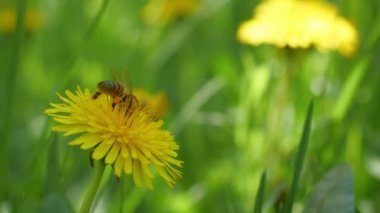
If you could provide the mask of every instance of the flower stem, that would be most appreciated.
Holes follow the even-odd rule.
[[[100,9],[94,18],[89,28],[84,37],[84,40],[87,40],[92,34],[98,25],[106,9],[109,2],[109,0],[103,0],[102,4]]]
[[[13,132],[12,130],[13,120],[13,110],[15,107],[14,99],[15,95],[15,84],[17,84],[17,77],[19,72],[21,61],[22,45],[24,37],[24,29],[25,15],[27,0],[18,0],[15,34],[14,33],[12,48],[10,52],[10,60],[9,69],[4,82],[5,87],[6,95],[2,98],[0,106],[0,126],[3,126],[0,130],[0,137],[1,141],[0,146],[0,156],[2,156],[2,160],[0,162],[0,171],[8,171],[7,165],[9,165],[8,160],[9,158],[11,137]],[[4,178],[7,178],[7,175],[4,176],[0,177],[0,195],[4,194],[3,192],[9,189],[9,188],[5,183],[9,181]]]
[[[98,162],[95,162],[95,169],[96,173],[91,182],[85,197],[82,204],[79,212],[82,213],[86,213],[90,212],[91,207],[95,197],[97,191],[101,181],[104,171],[105,166],[104,162],[100,161],[96,161]]]

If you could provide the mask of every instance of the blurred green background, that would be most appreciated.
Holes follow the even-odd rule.
[[[84,152],[77,147],[70,147],[65,143],[70,139],[50,131],[53,123],[43,112],[51,102],[60,102],[55,92],[62,93],[67,89],[74,90],[78,85],[95,91],[97,82],[111,78],[109,71],[111,67],[128,70],[133,86],[154,93],[165,90],[169,101],[169,111],[164,117],[165,127],[173,133],[180,147],[179,158],[184,161],[183,178],[172,190],[156,175],[154,191],[134,187],[131,176],[124,176],[118,184],[108,168],[94,208],[96,212],[163,212],[252,212],[262,170],[267,170],[267,180],[264,210],[275,213],[275,206],[289,189],[292,176],[293,162],[310,98],[314,96],[314,115],[311,135],[294,211],[300,211],[309,193],[328,170],[344,162],[352,167],[354,178],[355,207],[361,212],[374,212],[380,210],[380,77],[379,72],[380,0],[350,0],[332,1],[341,15],[353,22],[359,33],[359,48],[355,56],[347,58],[337,52],[321,53],[313,49],[301,50],[281,49],[267,45],[253,47],[239,43],[236,36],[239,25],[252,17],[253,8],[261,1],[249,0],[206,0],[188,4],[178,11],[162,5],[163,1],[156,1],[152,11],[147,8],[148,1],[86,0],[1,0],[0,9],[26,10],[26,29],[1,27],[0,42],[0,108],[1,115],[0,174],[0,212],[77,212],[93,170],[89,162],[89,151]],[[169,10],[165,15],[155,14],[155,10]],[[288,71],[293,70],[291,78]]]

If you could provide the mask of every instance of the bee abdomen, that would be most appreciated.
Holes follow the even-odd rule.
[[[98,89],[103,92],[112,96],[119,96],[123,94],[124,90],[124,86],[118,82],[117,81],[113,81],[105,80],[107,81],[102,81],[98,83]]]

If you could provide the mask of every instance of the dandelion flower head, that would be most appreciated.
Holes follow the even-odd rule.
[[[331,50],[337,50],[346,56],[352,56],[356,51],[358,44],[358,33],[351,23],[338,15],[335,7],[329,4],[316,1],[286,0],[269,0],[262,3],[256,8],[254,18],[242,23],[238,30],[237,37],[243,43],[254,45],[267,44],[271,44],[276,46],[282,48],[287,46],[291,48],[308,48],[312,46],[323,52]]]
[[[15,8],[11,7],[10,8],[6,8],[0,9],[0,33],[12,33],[15,31],[16,25],[17,13]],[[33,32],[37,30],[41,27],[42,23],[42,20],[40,12],[36,10],[27,10],[25,16],[25,28],[26,32]]]
[[[144,8],[142,12],[143,18],[146,23],[151,24],[164,25],[172,21],[191,15],[199,6],[199,0],[151,0]]]
[[[168,100],[165,92],[162,91],[156,94],[152,94],[142,89],[134,89],[134,94],[137,98],[141,104],[145,104],[159,116],[163,116],[167,111],[168,107]]]
[[[146,105],[139,104],[132,108],[126,104],[120,104],[112,106],[113,99],[106,94],[100,95],[97,99],[93,99],[91,93],[87,88],[83,91],[78,87],[75,93],[68,90],[65,93],[67,97],[64,97],[58,94],[63,103],[58,104],[50,103],[51,107],[44,112],[52,117],[59,125],[53,127],[53,131],[63,132],[65,136],[72,135],[79,135],[68,144],[78,146],[82,149],[92,149],[92,158],[95,160],[102,160],[107,164],[113,167],[114,173],[117,177],[121,177],[122,173],[129,174],[133,176],[134,181],[137,186],[144,186],[149,189],[153,188],[152,180],[153,176],[151,168],[155,168],[158,173],[170,187],[174,186],[177,180],[181,178],[181,173],[177,168],[182,167],[182,161],[176,159],[179,147],[175,142],[173,137],[170,132],[162,129],[163,121],[158,119],[156,115],[149,110]]]

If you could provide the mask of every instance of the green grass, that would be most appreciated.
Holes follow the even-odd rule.
[[[261,176],[260,180],[260,184],[256,195],[256,200],[254,208],[254,213],[258,213],[262,212],[264,200],[265,187],[266,181],[266,171],[264,171]]]
[[[300,184],[299,182],[302,169],[304,163],[308,145],[309,141],[309,137],[311,129],[314,103],[312,98],[309,104],[307,115],[305,121],[299,146],[297,153],[295,157],[294,166],[293,176],[289,192],[288,198],[285,204],[283,212],[287,213],[291,213],[292,211],[297,192]]]
[[[51,102],[59,103],[56,92],[63,94],[66,89],[74,90],[77,85],[94,91],[99,80],[110,79],[110,68],[127,69],[134,88],[142,88],[151,92],[165,91],[169,101],[169,112],[163,117],[164,127],[173,133],[180,147],[178,158],[184,161],[183,177],[172,190],[155,174],[153,191],[135,187],[132,176],[123,175],[119,183],[113,175],[110,166],[106,168],[93,208],[100,212],[238,212],[294,212],[302,210],[311,193],[321,194],[318,183],[329,184],[326,174],[337,165],[347,163],[352,171],[352,176],[347,176],[346,189],[353,189],[355,210],[370,212],[380,208],[379,176],[376,167],[380,159],[379,133],[380,123],[380,97],[379,52],[380,24],[378,10],[380,4],[378,0],[349,1],[329,1],[337,6],[339,13],[354,23],[360,35],[360,46],[356,55],[350,58],[343,57],[337,52],[321,53],[314,49],[302,50],[279,49],[268,45],[253,47],[239,43],[235,37],[239,24],[251,17],[253,8],[259,1],[204,0],[197,12],[161,26],[146,24],[142,18],[142,10],[147,1],[75,1],[21,0],[17,1],[0,2],[0,9],[13,4],[20,19],[31,9],[36,9],[42,14],[43,24],[36,32],[22,28],[22,21],[17,21],[15,32],[0,34],[0,175],[0,212],[75,212],[79,210],[94,171],[89,162],[89,152],[66,145],[70,138],[49,131],[55,123],[43,113]],[[306,151],[305,137],[298,146],[306,120],[311,122],[309,102],[314,96],[313,126],[307,125],[311,137]]]

